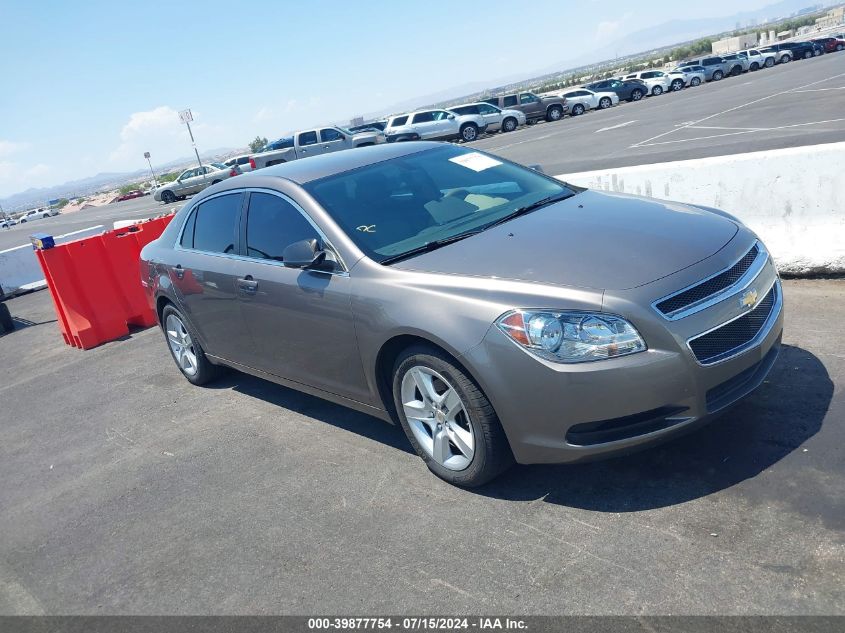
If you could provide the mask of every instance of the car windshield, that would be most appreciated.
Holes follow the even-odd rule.
[[[446,145],[331,176],[306,184],[305,189],[317,200],[363,252],[376,261],[384,262],[414,251],[484,229],[536,203],[572,196],[578,191],[532,170],[505,162],[486,154]]]
[[[211,166],[215,167],[217,169],[222,170],[226,170],[227,168],[227,166],[221,163],[211,163]]]

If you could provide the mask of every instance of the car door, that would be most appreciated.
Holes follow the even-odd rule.
[[[318,134],[317,130],[308,130],[310,131],[300,132],[297,136],[297,154],[301,157],[313,156],[323,153],[323,151],[319,143]]]
[[[475,106],[478,114],[482,116],[487,126],[488,131],[494,131],[500,129],[503,118],[502,111],[486,103]]]
[[[207,353],[232,361],[243,363],[251,349],[251,340],[244,335],[242,316],[238,300],[237,279],[245,276],[245,263],[237,258],[240,214],[245,195],[241,192],[222,194],[205,199],[191,211],[181,233],[169,275],[180,304],[191,324],[197,332]]]
[[[359,353],[350,304],[350,278],[346,272],[331,273],[283,267],[283,252],[286,246],[304,239],[315,239],[327,246],[325,239],[300,207],[289,198],[276,192],[252,191],[249,195],[247,213],[242,222],[241,231],[244,246],[242,252],[248,267],[247,278],[253,286],[241,289],[239,297],[245,326],[253,341],[250,366],[271,374],[357,400],[367,400],[369,392]]]
[[[434,129],[437,137],[441,138],[450,137],[458,134],[459,130],[459,125],[454,114],[443,110],[433,111]]]
[[[197,174],[197,168],[183,171],[172,185],[172,189],[176,195],[180,196],[185,195],[190,187],[191,179]]]
[[[437,130],[434,119],[434,111],[422,111],[414,114],[411,122],[413,131],[417,133],[423,139],[436,138],[438,137]]]
[[[525,109],[524,111],[527,116],[538,117],[542,114],[544,114],[542,105],[539,98],[531,93],[520,93],[519,97],[520,103]]]
[[[329,153],[341,150],[346,149],[345,135],[335,128],[325,128],[320,130],[320,139],[321,153]]]

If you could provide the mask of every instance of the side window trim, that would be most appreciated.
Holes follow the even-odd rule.
[[[247,197],[245,194],[246,190],[229,190],[204,198],[193,205],[187,215],[179,232],[174,249],[178,251],[187,251],[206,255],[224,257],[237,257],[240,252],[241,246],[241,232],[240,228],[244,211],[244,204]],[[183,234],[188,223],[191,218],[195,217],[202,204],[211,200],[228,195],[240,195],[241,198],[236,219],[235,231],[233,237],[236,241],[234,247],[235,254],[215,252],[202,250],[191,247],[182,247]]]
[[[248,219],[248,203],[252,193],[261,193],[270,194],[280,198],[297,210],[300,214],[311,226],[320,237],[325,247],[334,253],[342,270],[331,274],[348,274],[348,269],[340,254],[322,230],[302,207],[294,200],[288,196],[276,190],[254,187],[245,190],[244,202],[241,208],[239,227],[239,243],[236,258],[255,263],[260,263],[266,265],[284,266],[283,262],[250,256],[246,253],[246,235]]]

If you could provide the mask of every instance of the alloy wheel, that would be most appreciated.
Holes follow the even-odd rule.
[[[450,470],[458,471],[466,469],[472,461],[475,451],[475,436],[467,410],[458,392],[446,378],[431,368],[416,364],[406,372],[401,381],[401,399],[404,413],[410,428],[418,444],[435,462]]]
[[[166,336],[172,352],[180,368],[186,375],[193,376],[198,372],[198,364],[196,352],[192,339],[183,322],[174,314],[168,314],[165,324]]]

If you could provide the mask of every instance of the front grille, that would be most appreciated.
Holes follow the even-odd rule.
[[[664,315],[671,315],[716,294],[737,283],[749,269],[760,252],[759,247],[756,243],[742,259],[730,268],[698,284],[656,304],[656,308]]]
[[[764,358],[744,371],[707,391],[706,396],[707,413],[713,413],[733,404],[758,387],[768,373],[777,358],[780,347],[779,340],[770,350]]]
[[[772,311],[776,297],[777,287],[773,286],[766,296],[754,309],[742,316],[704,335],[689,341],[689,345],[699,362],[703,364],[710,364],[730,355],[749,343],[755,338],[764,326]]]

